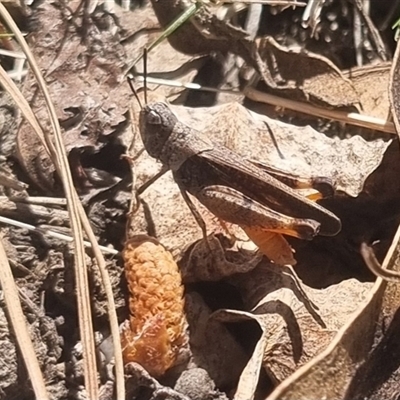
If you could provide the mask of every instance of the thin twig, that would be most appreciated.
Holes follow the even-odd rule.
[[[5,196],[0,196],[0,202],[6,200],[10,200],[16,202],[31,204],[43,205],[48,206],[66,206],[67,202],[65,198],[42,197],[40,196],[14,197],[16,198]]]
[[[8,218],[6,217],[0,216],[0,222],[5,224],[22,228],[32,231],[36,232],[45,236],[49,236],[58,239],[69,242],[73,241],[73,237],[57,232],[56,232],[29,224]],[[117,250],[103,246],[99,245],[99,247],[104,253],[114,255],[120,254]],[[88,248],[92,248],[91,243],[87,241],[83,241],[84,245]]]

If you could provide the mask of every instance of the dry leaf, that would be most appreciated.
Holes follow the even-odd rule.
[[[248,243],[244,243],[240,240],[236,239],[235,243],[228,243],[225,237],[220,235],[213,235],[208,237],[209,248],[203,240],[200,240],[188,249],[188,257],[183,260],[182,271],[182,276],[185,283],[201,281],[217,281],[227,276],[238,273],[242,274],[254,269],[261,260],[262,254],[256,251],[254,244],[250,249],[246,248]],[[208,227],[213,226],[208,223]],[[204,209],[203,216],[206,212]]]
[[[327,348],[337,330],[341,328],[368,292],[372,284],[366,283],[361,283],[353,279],[321,290],[313,289],[299,283],[287,270],[272,264],[262,264],[244,277],[231,278],[230,282],[238,286],[245,302],[247,311],[221,310],[213,315],[220,321],[235,321],[252,319],[258,322],[263,333],[250,361],[239,382],[238,393],[242,394],[236,398],[244,398],[243,393],[250,399],[254,395],[254,391],[258,381],[259,369],[263,366],[272,380],[278,383],[289,377],[299,368]],[[315,398],[315,394],[307,398]]]
[[[388,90],[390,70],[391,63],[383,63],[376,65],[368,65],[342,72],[349,79],[350,79],[358,96],[362,114],[386,120],[390,116]]]
[[[317,54],[309,52],[301,48],[288,48],[280,45],[271,37],[266,37],[259,40],[258,46],[260,55],[265,62],[270,73],[273,84],[266,82],[271,89],[281,90],[292,98],[308,101],[318,105],[323,105],[331,108],[356,106],[359,101],[358,95],[353,86],[350,80],[346,79],[338,68],[327,58]]]
[[[194,291],[185,296],[187,316],[189,325],[190,339],[190,346],[192,354],[192,359],[191,364],[206,370],[215,383],[218,388],[230,388],[235,386],[246,363],[247,355],[224,324],[210,317],[211,311],[199,294]]]
[[[396,283],[388,283],[378,279],[366,298],[345,326],[343,326],[327,349],[317,357],[286,380],[267,398],[271,400],[323,398],[334,399],[379,398],[393,398],[398,396],[398,382],[399,378],[398,363],[399,356],[398,343],[399,324],[398,319],[398,309],[400,305],[400,286]],[[398,263],[400,255],[399,229],[384,262],[384,268],[398,270]]]

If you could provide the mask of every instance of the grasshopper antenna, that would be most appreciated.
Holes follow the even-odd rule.
[[[144,97],[145,103],[147,106],[147,55],[148,51],[146,46],[143,51],[143,69],[144,87]]]
[[[128,75],[128,83],[138,103],[140,108],[143,109],[143,106],[141,102],[136,89],[133,84],[134,78],[132,75]]]
[[[143,70],[144,98],[145,106],[147,103],[147,56],[147,48],[145,47],[143,51]],[[128,83],[139,105],[142,110],[143,106],[138,95],[138,93],[135,87],[134,86],[133,82],[135,79],[134,77],[130,72],[127,76]]]

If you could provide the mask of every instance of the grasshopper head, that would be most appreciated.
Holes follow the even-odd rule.
[[[161,102],[154,102],[144,106],[140,113],[139,122],[141,136],[146,150],[152,157],[159,159],[162,151],[172,132],[177,121],[177,117],[174,115],[166,104]]]

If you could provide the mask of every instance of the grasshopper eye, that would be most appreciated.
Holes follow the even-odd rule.
[[[148,113],[147,118],[147,123],[151,124],[152,125],[161,125],[162,123],[161,117],[158,113],[153,110],[152,110]]]

